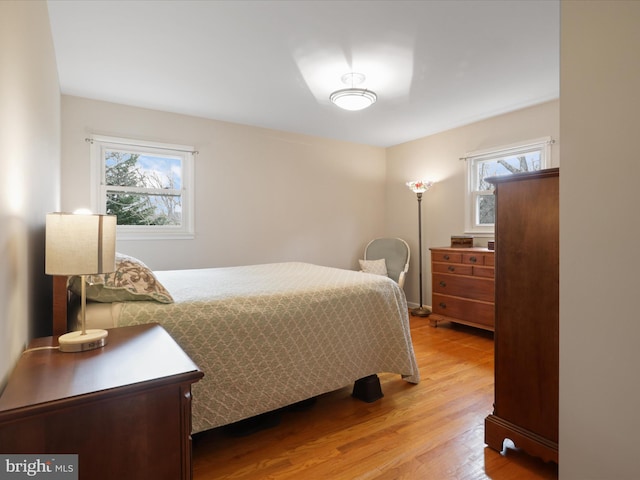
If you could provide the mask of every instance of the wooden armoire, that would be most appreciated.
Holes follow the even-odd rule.
[[[508,438],[519,448],[546,461],[558,462],[559,340],[559,168],[488,179],[495,186],[496,204],[495,247],[495,389],[494,412],[485,419],[485,444],[501,452],[504,440]]]

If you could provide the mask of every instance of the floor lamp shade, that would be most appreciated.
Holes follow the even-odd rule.
[[[45,274],[66,276],[79,275],[81,279],[81,331],[71,332],[60,336],[58,340],[60,350],[64,352],[79,352],[106,346],[108,331],[96,329],[86,330],[86,275],[102,274],[115,271],[115,246],[117,217],[110,215],[51,213],[46,216]]]
[[[417,194],[421,194],[427,191],[433,184],[433,182],[424,180],[418,180],[420,181],[415,181],[407,182],[406,184],[413,192]]]

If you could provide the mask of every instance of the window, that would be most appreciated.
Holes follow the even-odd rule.
[[[173,238],[193,238],[194,231],[193,218],[193,157],[195,153],[191,146],[163,144],[112,137],[95,136],[87,140],[92,143],[93,200],[95,212],[117,215],[118,237],[125,239]]]
[[[487,182],[487,178],[491,177],[544,169],[548,168],[550,156],[550,146],[553,142],[550,137],[484,151],[472,152],[466,155],[468,176],[466,219],[466,234],[494,235],[495,217],[495,198],[493,194],[493,185]]]

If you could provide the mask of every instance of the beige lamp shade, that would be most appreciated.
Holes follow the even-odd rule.
[[[51,213],[46,216],[46,248],[45,273],[52,275],[86,275],[106,273],[115,271],[115,260],[116,216],[111,215],[56,213]]]

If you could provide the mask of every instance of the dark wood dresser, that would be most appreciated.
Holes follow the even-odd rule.
[[[559,169],[550,169],[537,172],[517,174],[489,179],[496,187],[496,213],[495,280],[496,284],[495,313],[495,393],[494,412],[485,419],[485,443],[492,448],[501,452],[504,439],[509,438],[519,448],[546,461],[558,462],[559,345]]]
[[[484,248],[460,248],[439,247],[431,249],[432,289],[432,313],[429,318],[432,325],[437,326],[438,321],[449,321],[468,325],[488,330],[494,330],[494,252]]]
[[[20,358],[0,399],[0,452],[26,454],[78,454],[79,478],[89,480],[138,479],[171,480],[192,478],[191,455],[191,386],[204,375],[161,326],[154,324],[109,329],[108,345],[100,349],[78,353],[65,353],[45,347],[57,345],[55,336],[34,340]]]

